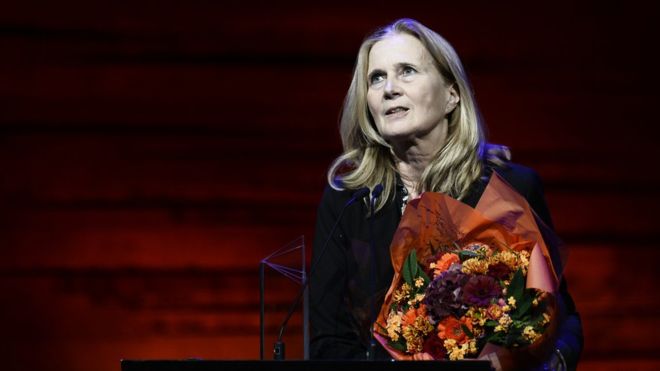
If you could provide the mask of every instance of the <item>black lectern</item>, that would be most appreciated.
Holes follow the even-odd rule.
[[[447,370],[460,371],[492,371],[490,362],[486,361],[368,361],[272,361],[231,361],[209,360],[121,360],[121,371],[262,371],[335,371],[339,370],[382,371],[443,371]]]

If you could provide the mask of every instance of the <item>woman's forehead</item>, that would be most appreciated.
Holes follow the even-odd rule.
[[[368,60],[369,70],[386,68],[392,65],[401,64],[401,63],[419,65],[430,63],[432,59],[428,51],[418,39],[411,35],[398,33],[386,37],[376,42],[370,50]]]

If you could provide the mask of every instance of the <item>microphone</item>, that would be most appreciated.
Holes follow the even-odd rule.
[[[341,220],[346,209],[355,202],[369,195],[370,191],[369,187],[363,187],[354,192],[352,198],[347,201],[343,206],[324,243],[322,246],[318,255],[314,260],[310,268],[309,274],[304,281],[298,294],[295,300],[292,304],[285,318],[280,327],[278,338],[274,345],[273,356],[275,360],[285,360],[285,345],[282,340],[283,334],[288,323],[307,288],[309,285],[310,278],[315,270],[326,250],[333,235]]]
[[[383,184],[377,184],[373,189],[371,193],[369,225],[370,247],[371,262],[370,271],[370,279],[369,284],[371,297],[370,304],[371,308],[370,315],[370,341],[367,353],[367,359],[371,361],[375,359],[376,342],[374,337],[372,324],[375,320],[376,314],[376,308],[375,304],[376,298],[376,264],[377,266],[376,251],[374,232],[375,205],[378,198],[383,190]]]
[[[383,186],[382,184],[377,184],[371,192],[372,202],[373,204],[378,197],[379,197],[382,192],[384,187]]]

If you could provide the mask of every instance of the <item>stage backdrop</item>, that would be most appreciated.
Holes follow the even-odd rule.
[[[443,34],[463,58],[494,142],[510,145],[515,160],[540,172],[557,230],[572,249],[566,276],[584,322],[585,346],[581,370],[660,368],[658,276],[659,246],[656,214],[659,207],[657,162],[658,54],[654,31],[658,10],[630,2],[592,2],[531,5],[526,2],[431,2],[335,1],[330,4],[284,3],[275,1],[95,2],[73,0],[53,2],[18,1],[3,5],[0,14],[0,250],[0,367],[4,370],[118,370],[120,358],[170,359],[174,358],[251,359],[258,358],[258,261],[300,235],[312,241],[316,206],[324,187],[326,167],[341,151],[336,122],[361,39],[374,28],[403,16],[414,17]],[[271,338],[296,286],[277,285],[271,296],[268,333]],[[291,323],[290,356],[300,358],[300,318]]]

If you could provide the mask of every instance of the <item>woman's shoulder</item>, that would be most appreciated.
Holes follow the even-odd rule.
[[[520,193],[525,196],[530,194],[533,191],[542,188],[541,178],[535,170],[529,167],[520,164],[509,162],[501,166],[495,166],[491,169],[496,172]]]
[[[543,183],[538,173],[533,169],[529,167],[515,163],[510,162],[503,166],[498,166],[491,169],[496,172],[527,200],[530,205],[534,210],[549,227],[553,225],[550,213],[545,200]]]
[[[486,143],[483,158],[484,171],[482,180],[488,181],[494,170],[520,193],[525,196],[529,195],[534,189],[541,186],[541,181],[539,175],[532,168],[515,163],[511,161],[511,151],[507,146],[491,143]]]
[[[351,197],[352,192],[349,190],[340,190],[332,187],[330,184],[326,183],[323,192],[322,198],[322,202],[337,203],[337,202],[341,203],[341,201],[348,201]]]
[[[328,184],[326,184],[323,193],[319,207],[320,211],[327,212],[333,214],[337,214],[355,195],[358,190],[347,189],[343,190],[339,190],[335,188]]]

